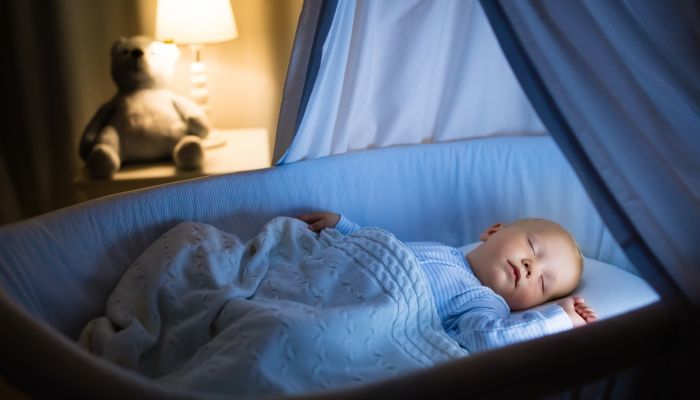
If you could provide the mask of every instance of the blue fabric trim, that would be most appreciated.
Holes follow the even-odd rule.
[[[520,41],[499,0],[480,0],[485,13],[505,55],[523,89],[541,120],[556,143],[570,163],[611,232],[632,262],[639,268],[640,272],[659,293],[664,300],[670,300],[682,293],[667,273],[664,267],[649,249],[619,204],[587,155],[561,111],[552,97]]]
[[[317,25],[316,34],[313,41],[310,60],[305,80],[304,87],[301,99],[301,103],[296,121],[295,130],[295,134],[299,127],[303,117],[317,77],[322,59],[324,45],[333,22],[338,2],[337,0],[324,0],[321,8]]]

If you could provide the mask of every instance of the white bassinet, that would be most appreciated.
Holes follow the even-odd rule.
[[[558,221],[577,237],[585,256],[618,266],[632,275],[637,273],[608,232],[568,164],[549,137],[506,137],[380,149],[295,163],[257,171],[194,180],[102,198],[51,213],[0,229],[0,268],[3,371],[13,382],[33,394],[96,398],[154,398],[203,397],[204,393],[189,393],[162,386],[91,355],[76,345],[77,336],[87,321],[101,314],[110,291],[134,258],[163,233],[184,219],[204,222],[248,240],[274,215],[292,216],[312,210],[327,209],[345,213],[361,224],[387,228],[404,241],[435,240],[456,246],[477,240],[480,230],[496,221],[534,215]],[[335,396],[428,395],[444,388],[486,394],[543,394],[609,377],[597,384],[603,388],[630,365],[653,367],[662,350],[656,346],[669,333],[670,325],[661,303],[654,301],[653,291],[643,292],[635,302],[622,304],[619,313],[644,305],[643,310],[607,319],[577,330],[460,359],[396,379],[327,394]],[[543,371],[559,371],[576,367],[581,372],[563,375],[553,387],[551,378],[542,379]],[[634,289],[627,291],[620,281],[620,294],[635,297]],[[513,386],[497,383],[506,374]]]

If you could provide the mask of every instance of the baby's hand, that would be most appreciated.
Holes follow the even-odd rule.
[[[582,326],[588,323],[591,323],[597,320],[597,316],[591,307],[585,303],[584,299],[578,296],[563,298],[558,303],[565,311],[572,321],[574,327]]]
[[[585,303],[583,298],[577,296],[573,297],[575,304],[574,306],[577,313],[580,316],[587,322],[585,323],[591,323],[597,321],[598,318],[593,309],[589,305]]]
[[[309,224],[308,228],[315,232],[319,232],[326,228],[334,228],[337,224],[340,219],[340,215],[335,213],[327,212],[316,212],[298,216],[297,218]]]

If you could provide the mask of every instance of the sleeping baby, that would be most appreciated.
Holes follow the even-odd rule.
[[[104,314],[89,321],[79,336],[81,345],[90,352],[163,383],[221,394],[255,396],[284,393],[299,394],[377,381],[478,352],[554,333],[597,320],[597,316],[580,297],[544,303],[570,294],[579,283],[583,259],[573,238],[558,224],[537,218],[489,226],[477,247],[467,252],[437,243],[416,242],[404,243],[382,228],[361,228],[339,214],[320,212],[293,218],[277,216],[264,225],[258,234],[244,242],[237,235],[204,223],[183,221],[170,228],[130,264],[109,296]]]
[[[567,297],[550,306],[537,310],[530,310],[515,318],[509,312],[528,309],[571,294],[579,283],[583,267],[583,258],[574,238],[560,225],[546,219],[522,219],[506,224],[498,223],[486,229],[480,236],[482,243],[464,256],[458,249],[435,242],[419,242],[405,243],[417,258],[430,286],[437,312],[448,335],[471,353],[498,347],[584,325],[597,319],[595,312],[579,297]],[[308,224],[315,233],[327,228],[334,228],[343,234],[349,234],[361,228],[343,215],[327,212],[316,212],[296,217]]]

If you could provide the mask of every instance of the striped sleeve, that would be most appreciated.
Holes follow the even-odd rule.
[[[565,311],[559,305],[553,305],[540,310],[530,310],[517,317],[511,317],[508,307],[503,299],[494,294],[485,294],[465,304],[465,310],[457,320],[457,332],[454,337],[457,342],[471,353],[487,350],[570,329],[574,326]]]
[[[348,219],[344,215],[340,214],[340,219],[334,228],[344,235],[352,233],[360,229],[360,226],[354,222]]]

